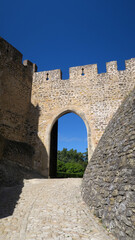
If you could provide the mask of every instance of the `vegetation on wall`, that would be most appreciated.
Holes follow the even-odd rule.
[[[77,150],[74,150],[72,149],[68,151],[66,148],[63,148],[63,150],[57,152],[57,177],[82,177],[83,175],[88,162],[88,151],[87,148],[85,153],[77,152]]]

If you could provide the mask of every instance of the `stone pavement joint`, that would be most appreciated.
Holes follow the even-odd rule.
[[[82,199],[81,194],[81,187],[82,179],[77,179],[69,178],[67,179],[40,179],[24,180],[24,186],[18,202],[15,207],[13,214],[0,220],[0,240],[116,240],[113,236],[106,231],[99,222],[92,214]],[[8,205],[8,201],[6,204]]]

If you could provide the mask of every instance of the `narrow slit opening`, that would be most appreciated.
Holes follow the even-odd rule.
[[[81,75],[84,76],[85,75],[84,70],[84,68],[82,68],[82,72]]]
[[[49,80],[49,76],[48,78],[49,74],[47,72],[46,76],[46,80]]]

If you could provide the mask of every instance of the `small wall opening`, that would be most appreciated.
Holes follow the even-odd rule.
[[[82,72],[81,75],[84,76],[85,75],[84,70],[84,68],[82,68]]]
[[[46,80],[49,80],[49,73],[47,73],[46,76]]]
[[[85,169],[87,165],[88,157],[87,136],[87,132],[85,124],[81,118],[76,114],[71,112],[71,113],[64,114],[57,119],[53,126],[51,131],[50,148],[50,156],[49,175],[51,178],[62,177],[82,177]]]

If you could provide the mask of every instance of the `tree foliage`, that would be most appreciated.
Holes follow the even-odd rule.
[[[66,148],[63,148],[63,150],[57,152],[57,176],[60,177],[82,177],[84,173],[85,169],[87,165],[88,159],[88,151],[87,148],[85,153],[77,152],[77,150],[74,150],[72,149],[68,151]]]

